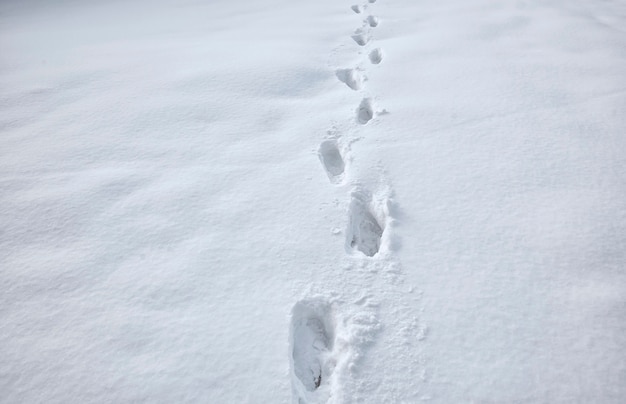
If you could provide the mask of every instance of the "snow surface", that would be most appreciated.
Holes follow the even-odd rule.
[[[7,0],[0,3],[0,322],[0,403],[358,403],[624,403],[626,396],[626,3],[617,0],[573,1],[414,0],[310,1],[143,0],[79,1]]]

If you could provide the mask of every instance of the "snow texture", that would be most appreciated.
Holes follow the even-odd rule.
[[[6,0],[0,3],[0,344],[0,403],[444,403],[626,403],[626,4],[618,0],[425,1],[421,0],[302,1],[148,0],[75,1]]]

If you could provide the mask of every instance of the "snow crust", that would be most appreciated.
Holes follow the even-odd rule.
[[[626,5],[621,1],[484,0],[252,1],[201,0],[23,1],[0,2],[0,402],[5,403],[523,403],[623,403],[626,399],[626,55]]]

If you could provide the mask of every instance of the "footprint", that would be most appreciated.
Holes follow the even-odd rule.
[[[370,4],[371,3],[375,3],[377,1],[375,0],[368,0]]]
[[[292,386],[299,399],[305,399],[312,392],[320,388],[328,379],[333,370],[328,360],[333,347],[335,337],[334,332],[335,327],[330,305],[322,300],[305,300],[297,303],[292,310],[291,330],[290,339],[291,346]]]
[[[352,5],[351,8],[354,12],[358,14],[362,12],[362,7],[358,5]]]
[[[379,19],[376,17],[371,15],[366,19],[367,25],[368,23],[370,27],[377,27],[379,23]]]
[[[378,48],[372,50],[369,54],[369,58],[372,64],[378,64],[382,61],[383,57],[383,54],[382,49]]]
[[[368,192],[361,190],[357,190],[352,193],[352,200],[350,206],[349,226],[347,232],[346,248],[349,253],[355,249],[370,257],[376,255],[380,249],[382,235],[384,230],[384,214],[377,215],[372,202],[372,197]],[[376,216],[383,216],[379,218]]]
[[[361,102],[357,111],[357,120],[363,125],[368,123],[374,116],[373,100],[370,98],[364,98]]]
[[[345,168],[345,163],[336,141],[337,140],[326,140],[319,146],[318,154],[324,168],[331,182],[332,183],[337,184],[342,181]]]
[[[370,39],[369,34],[361,29],[357,29],[359,30],[356,30],[354,35],[352,35],[353,40],[360,46],[364,46],[368,43]]]
[[[336,75],[339,80],[344,83],[354,91],[362,89],[363,79],[360,73],[355,69],[340,69],[336,71]]]

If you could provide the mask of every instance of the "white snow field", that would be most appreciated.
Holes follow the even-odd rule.
[[[430,0],[277,0],[255,1],[199,0],[3,0],[0,11],[0,403],[601,403],[626,403],[626,2],[616,0]]]

